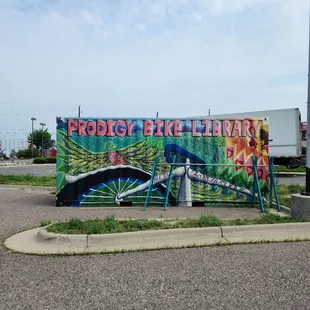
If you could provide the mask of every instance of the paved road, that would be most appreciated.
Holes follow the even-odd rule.
[[[54,164],[50,164],[46,165],[32,165],[4,167],[0,166],[0,174],[4,174],[6,175],[11,174],[18,175],[27,174],[31,174],[37,176],[52,176],[56,174],[56,165]],[[283,177],[285,176],[278,177],[277,175],[278,183],[281,184],[300,184],[304,185],[305,183],[305,176],[291,176]]]
[[[299,243],[288,243],[213,247],[103,255],[44,257],[9,253],[2,245],[0,249],[0,309],[72,310],[85,309],[179,309],[309,309],[310,301],[309,289],[310,285],[309,263],[310,259],[310,241]],[[0,231],[1,244],[6,237],[18,231],[37,226],[42,219],[65,219],[73,216],[87,218],[121,212],[126,216],[131,212],[133,217],[144,215],[159,216],[163,213],[157,210],[145,212],[131,209],[111,209],[89,210],[74,208],[59,208],[53,207],[55,196],[39,190],[19,190],[0,187],[0,216],[1,220]],[[223,217],[231,209],[217,209]],[[249,216],[257,216],[251,208]],[[240,213],[250,210],[240,208]],[[168,210],[163,216],[171,216]]]
[[[278,183],[279,184],[294,184],[305,185],[305,176],[280,176],[282,177],[277,177]]]
[[[40,165],[36,164],[30,164],[28,165],[5,166],[0,166],[0,174],[9,175],[22,175],[29,174],[37,176],[54,176],[56,173],[56,165],[54,164],[44,164]]]

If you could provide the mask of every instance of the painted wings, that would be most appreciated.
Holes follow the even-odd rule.
[[[61,139],[57,144],[59,155],[58,155],[62,165],[65,167],[65,174],[76,175],[117,164],[113,159],[120,159],[119,164],[136,167],[147,172],[151,172],[155,161],[156,153],[159,157],[159,163],[165,163],[165,158],[162,151],[158,151],[158,145],[156,142],[145,139],[134,144],[128,147],[98,154],[90,151],[79,145],[60,132]],[[169,166],[158,166],[157,172],[162,172],[167,170]]]

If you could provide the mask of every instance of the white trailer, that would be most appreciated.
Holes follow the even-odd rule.
[[[291,109],[286,109],[268,110],[247,112],[226,114],[216,115],[200,116],[196,118],[216,119],[225,117],[234,118],[244,118],[248,117],[259,118],[266,118],[269,124],[269,154],[274,157],[275,164],[281,165],[285,165],[289,167],[296,167],[300,165],[302,161],[302,144],[301,121],[301,115],[298,108],[293,108]]]

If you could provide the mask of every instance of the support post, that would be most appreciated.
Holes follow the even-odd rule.
[[[260,208],[262,213],[264,212],[264,208],[262,196],[259,183],[257,168],[258,158],[253,156],[252,157],[254,172],[254,185],[256,188],[257,193],[260,205]],[[255,191],[254,194],[255,196]]]
[[[146,198],[144,205],[144,210],[145,212],[147,208],[149,203],[151,193],[153,188],[153,184],[155,175],[158,162],[158,156],[156,156],[154,163],[154,165],[152,171],[151,177],[149,183],[150,181],[148,188],[148,190]]]
[[[272,207],[272,191],[274,192],[277,208],[278,212],[279,211],[280,213],[281,209],[279,202],[277,189],[274,174],[274,159],[273,157],[269,157],[269,165],[270,183],[270,207]]]
[[[174,167],[174,166],[176,159],[176,155],[173,155],[172,162],[169,173],[169,176],[166,189],[165,193],[164,202],[164,210],[166,211],[167,206],[168,202],[169,193],[170,191],[172,178]]]
[[[256,183],[254,174],[255,168],[255,166],[256,160],[254,156],[252,156],[253,174],[253,190],[252,203],[252,207],[254,207],[256,196]]]

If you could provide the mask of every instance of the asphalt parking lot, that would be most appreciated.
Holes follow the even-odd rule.
[[[169,309],[309,309],[310,299],[309,291],[310,281],[309,265],[310,255],[310,242],[288,243],[226,246],[102,255],[72,256],[36,256],[11,253],[1,245],[0,250],[0,309]],[[67,219],[73,217],[88,218],[116,213],[115,209],[88,210],[75,208],[54,208],[55,196],[43,190],[15,189],[3,187],[0,190],[1,199],[0,204],[0,237],[2,245],[5,238],[19,231],[39,226],[41,219]],[[129,213],[133,217],[161,215],[162,211],[156,210],[146,212],[128,208],[116,210],[126,217]],[[234,216],[257,216],[256,210],[239,209]],[[222,218],[234,213],[233,209],[219,209]],[[199,216],[199,211],[195,211],[193,216]],[[172,216],[168,212],[163,216]]]

